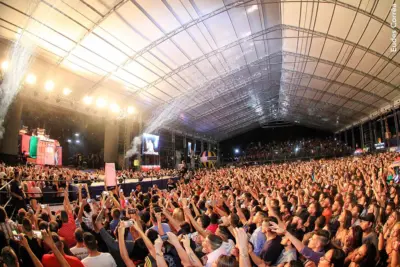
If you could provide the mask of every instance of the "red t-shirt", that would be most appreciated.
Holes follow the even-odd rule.
[[[62,226],[58,231],[59,236],[63,237],[67,243],[69,247],[70,248],[76,245],[76,241],[74,235],[75,229],[76,231],[76,226],[72,213],[68,213],[68,222],[66,223],[63,222]]]
[[[322,215],[326,218],[326,223],[330,223],[329,222],[332,216],[332,212],[331,209],[327,208],[326,207],[323,211]]]
[[[44,254],[42,258],[42,263],[44,267],[61,267],[61,266],[54,254]],[[71,267],[84,267],[84,266],[81,261],[77,258],[72,256],[66,255],[64,255],[64,257],[67,261]]]
[[[211,224],[205,229],[211,232],[212,234],[216,234],[215,233],[218,227],[218,224]]]

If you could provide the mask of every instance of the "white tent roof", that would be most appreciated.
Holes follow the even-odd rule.
[[[285,121],[336,131],[371,116],[383,108],[392,107],[400,100],[400,80],[399,29],[392,21],[396,14],[393,4],[400,8],[400,1],[384,0],[319,0],[254,0],[250,1],[218,0],[4,0],[0,0],[0,34],[3,39],[16,40],[22,33],[36,44],[36,58],[29,71],[36,74],[39,94],[30,88],[24,88],[24,94],[37,97],[46,93],[40,88],[49,77],[55,81],[56,88],[53,96],[43,101],[51,101],[52,97],[59,100],[53,104],[88,113],[101,111],[80,104],[84,95],[100,96],[121,106],[133,105],[139,110],[149,115],[148,122],[187,132],[202,134],[221,140],[248,130],[277,121]],[[61,97],[64,86],[74,90],[69,97]],[[397,46],[396,52],[393,48],[393,41]]]

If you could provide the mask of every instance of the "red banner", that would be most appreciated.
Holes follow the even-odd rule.
[[[31,136],[23,134],[22,136],[21,145],[21,153],[29,153],[30,140]]]

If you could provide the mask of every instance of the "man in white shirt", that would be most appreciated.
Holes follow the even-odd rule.
[[[89,253],[87,248],[84,244],[83,239],[83,235],[84,233],[82,229],[81,228],[77,228],[74,233],[77,244],[69,250],[75,255],[75,256],[81,260],[82,260],[87,257]]]
[[[83,265],[86,267],[117,267],[117,265],[114,259],[111,255],[110,253],[106,253],[98,252],[97,249],[97,245],[96,238],[90,233],[86,232],[83,236],[84,245],[87,247],[88,251],[88,256],[82,260]]]

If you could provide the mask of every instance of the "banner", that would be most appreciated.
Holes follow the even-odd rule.
[[[55,150],[54,159],[55,162],[54,162],[56,166],[62,166],[62,147],[60,146],[56,146]]]
[[[38,138],[35,136],[31,136],[30,140],[29,153],[29,154],[31,158],[35,158],[37,157],[38,145]]]
[[[40,165],[44,165],[45,163],[46,145],[44,141],[39,141],[37,144],[37,150],[35,154],[37,159],[36,162],[36,163]],[[31,146],[31,152],[32,150],[32,144]],[[33,137],[34,136],[32,136],[31,141]]]
[[[29,150],[31,136],[27,135],[23,134],[25,135],[22,135],[21,146],[21,153],[25,153],[29,154],[30,151]]]
[[[116,176],[115,163],[105,163],[105,185],[108,186],[115,186],[117,185]]]
[[[54,142],[45,142],[45,161],[45,165],[54,165],[55,163],[55,149]]]

